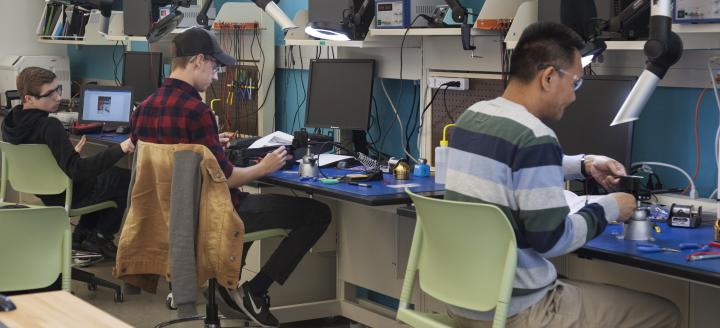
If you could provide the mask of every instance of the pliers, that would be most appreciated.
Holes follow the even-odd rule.
[[[708,251],[704,252],[695,252],[687,256],[687,261],[694,261],[698,260],[711,259],[720,258],[720,252],[714,251]]]
[[[661,247],[657,245],[646,243],[639,243],[635,246],[639,252],[648,253],[670,252],[680,252],[680,250],[672,248],[665,247]]]
[[[687,256],[687,261],[692,261],[708,259],[720,258],[720,252],[716,251],[710,251],[710,247],[716,248],[720,248],[720,243],[716,242],[711,242],[707,244],[709,245],[704,245],[692,243],[687,243],[687,245],[697,245],[702,247],[697,248],[697,251]],[[690,247],[684,249],[694,249]],[[681,249],[684,244],[683,244],[680,245]]]
[[[679,249],[684,250],[693,250],[697,252],[706,252],[710,250],[710,247],[707,245],[696,243],[682,243],[678,245]]]

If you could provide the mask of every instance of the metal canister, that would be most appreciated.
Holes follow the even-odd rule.
[[[394,166],[393,171],[393,175],[396,180],[408,180],[410,177],[410,167],[408,163],[403,160],[401,160]]]

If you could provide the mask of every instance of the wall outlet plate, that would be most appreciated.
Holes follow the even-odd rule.
[[[448,87],[449,90],[469,90],[469,78],[461,78],[439,77],[429,77],[428,80],[428,86],[431,88],[439,88],[443,84],[448,82],[452,82],[456,81],[460,83],[460,87]]]

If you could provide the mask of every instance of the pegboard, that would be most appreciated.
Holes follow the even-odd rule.
[[[499,97],[502,93],[504,89],[504,85],[502,79],[470,79],[469,85],[469,89],[464,91],[456,90],[447,90],[446,97],[443,98],[444,90],[439,91],[432,105],[431,128],[431,135],[432,149],[438,146],[442,137],[443,129],[446,125],[451,123],[448,112],[455,120],[469,107],[479,101],[486,100],[490,100]],[[452,129],[448,129],[448,138],[450,138]],[[434,164],[434,157],[430,160]],[[447,103],[447,112],[444,108]],[[435,156],[432,150],[431,157]],[[437,89],[432,89],[433,94]]]
[[[258,135],[258,108],[259,102],[258,85],[258,70],[256,66],[244,65],[238,66],[227,66],[225,72],[218,73],[218,80],[213,81],[210,88],[206,90],[206,97],[211,104],[215,113],[219,118],[219,131],[238,132],[244,135]],[[212,101],[217,98],[219,101]]]

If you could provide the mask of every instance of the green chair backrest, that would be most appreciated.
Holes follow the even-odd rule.
[[[0,177],[0,201],[4,201],[8,181],[12,188],[19,192],[35,194],[58,194],[64,191],[68,191],[67,195],[72,195],[72,183],[69,177],[61,170],[47,145],[41,144],[29,144],[15,145],[5,142],[0,142],[0,150],[2,150],[2,173]],[[69,205],[70,197],[66,201]]]
[[[17,191],[36,194],[57,194],[63,192],[67,187],[69,178],[59,167],[47,145],[41,144],[29,144],[15,145],[5,142],[0,142],[0,148],[3,154],[3,180],[9,181],[11,186]]]
[[[65,290],[69,290],[70,273],[70,242],[63,239],[70,237],[69,226],[66,211],[61,207],[32,207],[17,209],[0,209],[0,292],[33,289],[47,287],[55,281],[59,274],[63,274],[63,286]]]
[[[420,288],[426,293],[445,303],[472,310],[481,311],[496,310],[496,314],[505,317],[511,296],[516,264],[517,249],[515,235],[509,220],[497,207],[485,204],[460,202],[431,198],[418,195],[406,190],[414,202],[417,212],[417,223],[404,285],[401,303],[406,306],[409,302],[415,271],[418,271]]]

